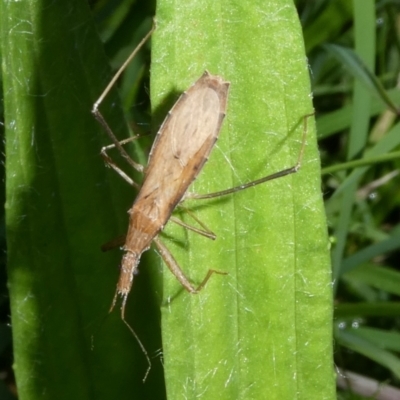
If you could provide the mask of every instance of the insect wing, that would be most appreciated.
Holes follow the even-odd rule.
[[[189,186],[194,180],[204,165],[218,137],[225,114],[227,102],[229,83],[224,81],[218,76],[211,75],[206,71],[187,92],[183,93],[171,110],[160,129],[151,151],[144,181],[140,194],[146,198],[157,195],[161,192],[163,197],[168,204],[175,206],[181,199]]]

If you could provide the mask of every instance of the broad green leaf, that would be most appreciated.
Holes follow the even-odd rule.
[[[6,211],[8,274],[11,303],[15,370],[19,399],[130,399],[135,394],[145,398],[163,397],[163,388],[154,373],[149,379],[150,385],[144,386],[142,380],[146,367],[145,360],[130,332],[120,320],[118,311],[106,319],[115,288],[120,257],[118,253],[105,255],[100,252],[100,245],[125,231],[127,222],[126,212],[134,197],[133,191],[112,172],[108,172],[99,155],[101,147],[107,143],[106,135],[91,115],[92,106],[110,78],[110,72],[86,2],[76,1],[42,1],[1,2],[1,18],[6,137],[7,202]],[[113,129],[122,137],[127,135],[123,116],[114,92],[104,106],[104,112]],[[129,307],[127,316],[141,337],[155,326],[151,299],[146,303],[146,319],[134,318]],[[151,352],[160,347],[154,343],[151,333],[145,336]],[[145,323],[152,320],[151,329]]]
[[[186,274],[194,282],[200,283],[210,268],[228,272],[227,276],[213,275],[204,289],[197,295],[189,295],[165,267],[162,313],[164,364],[168,399],[194,399],[200,397],[210,399],[322,399],[334,399],[332,358],[330,270],[326,226],[320,190],[319,165],[313,122],[309,118],[305,155],[300,172],[226,197],[207,201],[191,201],[184,204],[218,236],[215,242],[170,224],[162,237]],[[159,1],[157,9],[157,29],[153,37],[151,80],[151,96],[157,117],[170,107],[173,99],[197,80],[205,69],[231,82],[227,115],[220,137],[206,166],[191,189],[199,194],[225,189],[295,165],[300,150],[304,116],[312,111],[307,67],[298,17],[291,1],[257,1],[246,5],[238,1],[215,1]],[[183,217],[188,224],[194,222],[182,213]]]

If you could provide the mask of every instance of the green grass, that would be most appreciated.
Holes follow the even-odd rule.
[[[330,226],[336,306],[335,315],[336,362],[339,367],[351,370],[377,381],[387,381],[396,386],[399,382],[399,359],[393,348],[387,345],[390,334],[397,334],[398,308],[396,284],[400,276],[398,268],[399,250],[398,230],[399,226],[398,212],[399,208],[398,179],[395,171],[398,167],[399,125],[392,111],[399,104],[398,91],[393,89],[399,68],[398,39],[394,33],[393,16],[398,14],[398,8],[392,3],[377,3],[370,1],[354,1],[352,6],[353,20],[349,25],[349,13],[342,13],[342,18],[335,18],[335,30],[328,24],[325,32],[320,34],[320,43],[315,36],[307,47],[313,50],[309,55],[314,78],[315,107],[321,112],[317,119],[318,135],[321,141],[323,173],[326,196],[325,205]],[[324,2],[319,15],[326,21],[333,19],[340,2]],[[320,24],[315,18],[303,21],[306,41]],[[302,2],[302,14],[310,16],[316,10]],[[345,398],[350,398],[352,391],[348,389],[339,394]],[[376,21],[386,21],[381,25],[376,26]]]

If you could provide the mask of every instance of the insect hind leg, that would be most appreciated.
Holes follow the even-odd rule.
[[[306,144],[306,140],[308,129],[308,119],[316,114],[314,112],[303,116],[303,132],[301,146],[296,164],[293,166],[269,175],[264,177],[244,184],[220,191],[211,193],[205,194],[188,193],[185,198],[188,199],[209,199],[223,196],[238,192],[257,185],[295,173],[299,170],[301,166]]]

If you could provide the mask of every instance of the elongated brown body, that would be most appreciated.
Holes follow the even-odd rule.
[[[229,87],[229,82],[225,82],[221,77],[211,75],[206,71],[187,91],[182,94],[171,110],[161,126],[151,150],[142,186],[138,195],[132,207],[129,211],[130,217],[129,226],[125,244],[123,248],[125,252],[122,261],[120,275],[112,307],[113,307],[119,294],[122,298],[122,313],[124,309],[127,297],[132,287],[133,277],[137,272],[139,261],[142,253],[150,247],[152,241],[164,227],[176,206],[182,199],[189,186],[195,179],[204,165],[218,137],[225,114]]]

